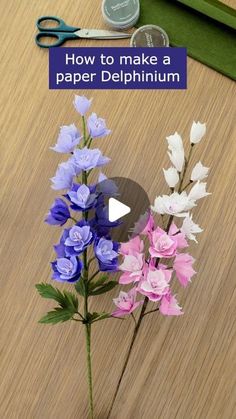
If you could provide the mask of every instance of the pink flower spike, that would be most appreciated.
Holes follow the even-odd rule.
[[[122,317],[130,314],[144,302],[142,301],[136,302],[136,296],[137,292],[135,288],[132,288],[128,293],[121,291],[118,297],[114,299],[113,300],[114,304],[116,305],[118,309],[113,312],[112,311],[112,316],[115,317]]]
[[[159,309],[161,314],[168,316],[178,316],[184,314],[182,311],[182,308],[179,306],[175,296],[171,295],[171,293],[169,293],[162,298]]]
[[[180,283],[183,287],[186,287],[191,280],[191,277],[196,273],[193,268],[192,266],[195,260],[192,256],[186,253],[182,253],[177,255],[174,261],[173,267],[176,273],[176,275]]]
[[[141,240],[139,236],[136,236],[125,243],[121,243],[120,250],[120,254],[125,255],[131,255],[135,253],[140,253],[142,252],[144,248],[144,244],[142,240]]]
[[[121,284],[126,284],[139,281],[142,275],[143,261],[143,254],[136,253],[129,255],[125,255],[123,263],[119,266],[119,269],[125,273],[120,277],[119,282]]]

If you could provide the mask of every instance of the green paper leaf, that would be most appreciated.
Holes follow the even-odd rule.
[[[108,313],[102,312],[100,313],[94,312],[92,313],[88,313],[88,319],[90,323],[94,323],[93,322],[109,318],[112,316]]]
[[[115,287],[118,285],[117,281],[111,281],[106,284],[96,288],[90,291],[90,295],[93,296],[100,295],[110,291]]]
[[[67,309],[63,308],[55,308],[55,310],[49,312],[39,320],[39,323],[48,324],[56,324],[62,322],[64,322],[69,320],[72,318],[74,313]]]
[[[109,279],[108,275],[102,275],[99,279],[92,281],[89,284],[89,290],[91,291],[96,288],[102,285]]]
[[[82,296],[84,297],[85,295],[85,285],[83,280],[82,278],[75,284],[75,288],[78,293]]]
[[[76,296],[70,292],[66,291],[61,292],[59,289],[53,287],[51,284],[42,283],[40,284],[36,284],[36,287],[39,293],[43,298],[56,300],[62,308],[66,308],[74,312],[78,311],[78,300]]]

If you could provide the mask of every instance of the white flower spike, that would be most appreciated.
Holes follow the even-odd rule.
[[[199,122],[196,122],[194,121],[191,128],[190,135],[190,140],[191,144],[196,144],[200,142],[205,134],[206,134],[206,125],[205,123],[203,124]]]

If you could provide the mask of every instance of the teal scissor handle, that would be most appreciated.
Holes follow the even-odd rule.
[[[64,20],[56,16],[42,16],[36,21],[36,25],[39,30],[39,31],[46,32],[74,32],[80,29],[80,28],[67,25],[64,21]],[[57,26],[52,27],[52,25],[50,28],[50,25],[42,25],[43,21],[45,23],[48,21],[52,21],[57,23]]]
[[[61,45],[65,43],[67,40],[78,39],[79,36],[74,33],[70,32],[59,32],[53,31],[46,32],[48,31],[44,31],[38,33],[35,38],[35,41],[38,46],[42,48],[47,48],[56,47]],[[45,38],[54,38],[55,42],[48,44],[47,44],[41,41]]]
[[[56,16],[42,16],[37,20],[36,25],[40,32],[36,35],[35,40],[36,44],[40,47],[45,48],[57,47],[65,43],[67,40],[78,39],[79,36],[73,33],[81,29],[79,27],[75,27],[67,25],[62,19]],[[54,38],[56,42],[48,44],[41,41],[46,38]],[[48,21],[52,21],[58,24],[55,26],[46,25],[42,25],[42,23],[46,23]]]

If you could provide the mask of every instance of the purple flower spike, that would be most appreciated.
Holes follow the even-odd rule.
[[[79,222],[78,224],[67,230],[65,230],[65,243],[64,241],[65,249],[65,253],[69,256],[77,255],[81,253],[92,243],[94,236],[89,225],[83,222]]]
[[[81,271],[83,266],[81,261],[77,257],[73,256],[68,258],[63,257],[59,258],[51,264],[53,270],[52,279],[62,282],[75,282],[79,280],[80,279]]]
[[[104,238],[100,238],[95,245],[95,254],[98,260],[99,266],[100,271],[116,271],[118,267],[118,249],[119,247],[118,243],[112,241]]]
[[[87,112],[89,109],[91,105],[92,99],[88,100],[85,96],[81,96],[75,95],[74,104],[74,106],[77,112],[82,116],[84,116]]]
[[[67,205],[62,199],[58,198],[57,198],[51,208],[45,220],[45,222],[51,225],[59,225],[61,226],[65,224],[70,217],[70,214],[69,209]]]
[[[50,179],[52,182],[52,189],[56,190],[65,189],[70,189],[72,185],[73,181],[73,177],[75,176],[75,170],[71,162],[71,160],[68,161],[60,164],[59,164],[58,168],[54,177]]]
[[[61,127],[59,136],[57,140],[57,142],[54,147],[49,147],[53,150],[60,153],[69,153],[73,152],[74,148],[78,145],[82,137],[81,137],[80,133],[76,127],[74,123],[70,125]]]
[[[87,123],[89,133],[92,138],[96,138],[103,137],[110,134],[111,132],[111,130],[107,129],[105,120],[101,118],[98,118],[96,113],[92,113],[89,117]]]
[[[87,210],[95,206],[96,202],[96,194],[91,193],[89,187],[83,184],[76,191],[70,190],[72,191],[68,192],[68,196],[70,200],[75,205],[71,205],[74,210],[88,211]]]
[[[82,148],[84,149],[76,149],[74,153],[73,161],[75,168],[76,172],[81,170],[86,171],[93,169],[93,168],[102,166],[106,164],[110,161],[110,159],[102,155],[101,151],[98,149],[89,149],[86,147]]]

